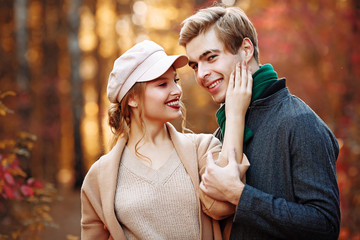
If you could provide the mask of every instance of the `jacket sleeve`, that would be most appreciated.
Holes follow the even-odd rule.
[[[329,129],[312,115],[301,116],[291,120],[286,127],[287,137],[279,140],[283,146],[283,151],[288,151],[289,159],[280,159],[279,164],[283,161],[290,161],[291,165],[291,174],[288,184],[292,184],[294,193],[294,200],[290,201],[259,190],[249,185],[245,185],[244,190],[240,198],[237,210],[234,219],[234,223],[245,224],[277,238],[292,239],[337,239],[340,228],[340,214],[339,193],[336,175],[336,161],[339,151],[338,145],[336,139]],[[267,181],[265,180],[259,179],[259,181]]]
[[[99,162],[95,162],[87,174],[84,180],[81,190],[81,239],[94,240],[99,240],[112,239],[103,222],[103,217],[101,203],[100,199],[99,186],[97,178],[98,174],[98,168]]]
[[[197,146],[198,151],[199,167],[199,171],[200,177],[204,173],[206,166],[206,162],[207,154],[210,153],[213,155],[213,159],[215,159],[216,164],[222,167],[228,163],[228,160],[221,158],[220,151],[221,153],[221,144],[219,140],[211,135],[201,135],[206,137],[201,139]],[[226,218],[234,214],[235,210],[235,205],[230,203],[216,200],[208,196],[200,190],[199,194],[202,205],[202,209],[204,213],[216,220],[221,220]],[[249,165],[249,162],[244,154],[243,162],[239,164],[239,168],[242,176],[245,176],[245,173]]]

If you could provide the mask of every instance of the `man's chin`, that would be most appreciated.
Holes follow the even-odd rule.
[[[217,96],[212,96],[213,101],[218,104],[220,104],[225,103],[225,98],[221,98]]]

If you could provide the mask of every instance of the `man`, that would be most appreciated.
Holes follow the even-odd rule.
[[[225,127],[225,98],[228,81],[236,63],[245,62],[251,69],[253,76],[253,90],[251,103],[247,113],[244,140],[244,151],[251,163],[246,175],[246,185],[241,182],[236,164],[230,164],[224,168],[218,167],[210,158],[208,167],[202,177],[201,189],[208,195],[216,199],[233,203],[236,207],[231,232],[230,239],[338,239],[340,225],[340,204],[336,173],[336,161],[339,151],[336,139],[323,121],[302,101],[289,93],[285,79],[279,79],[271,64],[260,65],[257,35],[254,26],[242,10],[238,8],[218,5],[201,10],[184,21],[180,34],[179,43],[186,48],[190,66],[194,69],[198,84],[209,92],[216,103],[222,104],[216,115],[220,128],[215,133],[221,141]]]

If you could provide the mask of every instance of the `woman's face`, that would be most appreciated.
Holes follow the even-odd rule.
[[[165,73],[158,78],[154,80],[147,82],[146,84],[144,96],[144,116],[147,121],[151,121],[164,123],[170,121],[177,119],[182,115],[180,107],[180,99],[182,92],[182,90],[178,83],[179,80],[177,76],[176,72],[172,66]]]

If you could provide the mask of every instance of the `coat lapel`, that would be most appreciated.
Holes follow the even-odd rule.
[[[124,148],[126,144],[126,139],[121,138],[116,144],[113,148],[106,156],[106,161],[103,162],[101,169],[101,174],[100,178],[101,184],[100,190],[101,192],[105,223],[111,235],[115,239],[126,239],[123,231],[116,217],[114,208],[115,204],[114,202],[118,176],[118,171],[120,163],[121,156]]]
[[[168,123],[166,125],[172,141],[174,145],[176,151],[180,159],[183,164],[185,169],[189,175],[193,184],[195,191],[198,197],[198,190],[200,181],[199,180],[199,173],[197,157],[197,152],[195,144],[192,139],[184,134],[177,132],[174,126]]]

